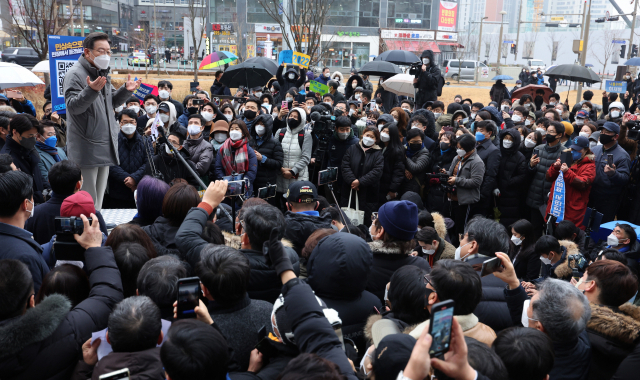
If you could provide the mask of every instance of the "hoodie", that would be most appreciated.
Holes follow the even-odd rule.
[[[276,105],[280,102],[285,100],[284,94],[290,89],[294,87],[296,88],[300,87],[305,84],[306,77],[304,68],[300,67],[300,68],[289,66],[283,74],[284,66],[280,65],[276,73],[277,82],[279,83],[280,87],[279,95],[276,101]],[[293,74],[293,79],[289,79],[289,74]]]
[[[424,50],[420,58],[429,58],[430,62],[425,71],[421,71],[416,77],[418,80],[414,85],[417,91],[416,98],[416,108],[422,108],[425,102],[430,101],[437,101],[438,86],[442,80],[442,76],[440,70],[437,66],[435,61],[433,52],[430,50]]]
[[[351,99],[351,98],[354,94],[355,88],[358,87],[363,87],[364,89],[364,82],[361,76],[357,75],[354,75],[350,76],[345,85],[345,94],[344,94],[346,99]],[[356,87],[352,87],[352,82],[356,79],[357,83]]]

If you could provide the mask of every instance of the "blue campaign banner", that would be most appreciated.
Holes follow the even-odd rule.
[[[555,183],[550,214],[557,217],[556,224],[562,221],[564,217],[565,207],[565,184],[562,171],[560,171],[559,175]]]
[[[293,50],[283,50],[279,53],[278,60],[278,65],[280,65],[283,63],[292,63],[293,57]]]
[[[625,81],[612,81],[608,80],[606,81],[605,82],[605,91],[615,93],[619,93],[623,94],[626,93],[627,89],[627,82]]]
[[[48,35],[48,43],[49,49],[48,53],[50,65],[51,91],[52,111],[61,114],[66,113],[66,107],[64,97],[63,83],[66,73],[77,61],[83,52],[82,44],[85,37]]]

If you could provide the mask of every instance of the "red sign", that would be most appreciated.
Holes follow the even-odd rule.
[[[458,6],[458,3],[447,1],[440,1],[440,5],[438,21],[438,30],[449,31],[456,31],[456,22]]]

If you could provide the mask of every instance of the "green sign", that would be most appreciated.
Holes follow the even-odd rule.
[[[360,32],[350,32],[342,31],[338,31],[335,33],[339,36],[360,36]]]
[[[312,80],[311,82],[310,80],[310,86],[309,88],[311,92],[317,93],[323,95],[327,93],[329,93],[329,87],[326,85],[316,81]]]

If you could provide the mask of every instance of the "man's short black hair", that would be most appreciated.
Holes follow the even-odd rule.
[[[201,126],[203,126],[206,124],[206,120],[203,118],[201,114],[196,114],[198,113],[189,115],[188,120],[194,119],[199,119],[201,123]]]
[[[11,119],[8,117],[0,115],[0,128],[9,129],[10,121]]]
[[[593,98],[594,94],[591,90],[588,90],[583,93],[583,99],[589,101]]]
[[[368,98],[366,99],[371,100],[372,96],[372,91],[367,89],[365,89],[362,93],[362,97],[364,98]]]
[[[616,225],[616,226],[620,227],[625,233],[625,234],[630,240],[630,245],[637,240],[637,235],[635,231],[631,225],[624,223],[620,223]]]
[[[471,337],[466,336],[464,337],[468,350],[468,354],[467,354],[469,365],[474,369],[488,378],[494,380],[509,380],[509,379],[506,369],[499,356],[486,344],[479,341]]]
[[[148,250],[142,244],[135,242],[122,242],[114,251],[114,257],[117,265],[122,275],[123,292],[125,297],[136,295],[137,282],[137,278],[140,271],[144,264],[150,259]]]
[[[476,145],[476,141],[474,137],[468,134],[464,134],[458,139],[457,143],[467,152],[469,152],[474,149]]]
[[[177,283],[179,278],[186,278],[188,274],[187,269],[183,263],[177,257],[170,255],[165,255],[150,260],[144,264],[137,277],[137,288],[139,295],[143,295],[148,297],[155,302],[156,305],[161,308],[171,308],[175,300],[178,293]]]
[[[0,174],[8,172],[13,170],[11,166],[13,162],[13,158],[9,154],[3,153],[5,154],[0,154]]]
[[[133,103],[137,103],[138,106],[140,106],[140,101],[137,97],[133,96],[131,96],[126,100],[125,104]]]
[[[264,242],[269,241],[271,231],[276,228],[280,229],[280,234],[279,239],[283,238],[286,224],[283,214],[279,209],[271,205],[264,204],[248,208],[242,215],[242,219],[244,222],[244,231],[248,236],[251,247],[255,250],[261,251]]]
[[[496,127],[494,123],[492,121],[488,120],[484,120],[476,124],[478,125],[475,127],[478,128],[482,128],[486,131],[491,133],[491,136],[495,135],[496,131]]]
[[[327,83],[328,86],[333,88],[336,89],[340,86],[339,82],[335,80],[329,80]]]
[[[12,217],[17,213],[25,199],[31,200],[33,196],[33,178],[27,174],[21,171],[10,171],[0,175],[0,198],[3,202],[0,202],[0,217]]]
[[[21,134],[35,128],[39,134],[43,134],[43,132],[39,122],[35,117],[29,114],[23,114],[19,114],[12,118],[10,122],[10,131],[16,131]]]
[[[31,273],[26,265],[20,261],[12,259],[4,259],[0,261],[0,321],[17,316],[21,314],[34,290],[34,283]]]
[[[173,86],[171,82],[167,80],[162,80],[158,82],[158,88],[165,87],[165,86],[167,87],[171,90],[173,90]]]
[[[421,130],[417,128],[411,128],[413,129],[409,129],[406,133],[407,134],[406,138],[407,142],[415,137],[419,136],[424,143],[425,136],[424,132]]]
[[[494,220],[478,216],[476,216],[467,223],[464,231],[467,236],[467,242],[475,241],[479,244],[478,253],[491,257],[495,257],[495,252],[507,252],[509,248],[510,235],[507,232],[505,227]]]
[[[550,100],[552,98],[554,98],[558,101],[560,101],[560,95],[557,93],[553,93],[549,96]]]
[[[223,305],[228,305],[243,299],[246,294],[248,286],[250,274],[250,267],[248,259],[239,251],[231,247],[209,244],[202,249],[200,262],[196,266],[196,273],[215,301]]]
[[[609,249],[605,249],[598,254],[598,258],[601,259],[605,259],[615,261],[617,261],[625,265],[628,265],[628,262],[627,257],[625,253],[621,252],[614,248],[607,248]]]
[[[45,111],[47,105],[49,105],[53,103],[49,100],[46,100],[44,104],[43,105],[42,110]]]
[[[482,285],[480,277],[470,264],[456,260],[440,260],[434,266],[431,272],[431,280],[440,300],[454,300],[455,304],[454,315],[466,315],[472,313],[479,303],[482,296]]]
[[[75,191],[77,182],[82,179],[81,170],[80,166],[72,160],[63,160],[56,163],[49,169],[49,182],[54,193],[60,195],[65,196],[73,194]]]
[[[109,340],[114,352],[138,352],[156,347],[162,329],[161,316],[158,306],[148,297],[144,296],[132,296],[121,301],[117,304],[109,316],[108,323],[108,328]]]
[[[229,347],[225,338],[218,330],[196,319],[184,319],[173,323],[161,348],[160,355],[164,369],[172,380],[226,380],[228,369],[227,367],[230,359],[228,351]]]
[[[546,129],[549,126],[551,121],[548,118],[544,117],[539,117],[535,122],[535,124],[542,124]]]
[[[429,318],[429,311],[424,306],[424,298],[426,291],[423,277],[428,273],[415,265],[406,265],[396,270],[389,280],[390,284],[388,292],[388,298],[391,304],[394,317],[410,325],[420,323]]]
[[[334,100],[334,96],[332,94],[328,93],[327,93],[322,96],[323,101],[325,97],[326,99],[327,97],[331,99],[333,102]]]
[[[408,104],[411,109],[413,110],[415,106],[415,104],[412,100],[408,99],[404,99],[401,103],[401,105],[404,103]]]
[[[553,344],[550,338],[544,333],[536,329],[524,327],[510,327],[500,332],[492,344],[493,349],[501,359],[507,370],[510,379],[527,380],[540,380],[544,379],[554,366],[555,362]]]
[[[574,234],[578,235],[580,230],[574,223],[568,220],[563,220],[558,224],[554,230],[554,236],[559,240],[566,240],[573,241],[574,238],[573,235]]]
[[[534,252],[538,255],[544,254],[548,254],[552,251],[557,254],[561,254],[561,247],[559,243],[558,239],[553,236],[549,235],[544,235],[536,241]]]
[[[343,115],[336,118],[335,125],[336,128],[349,127],[353,126],[352,125],[350,120],[349,117]]]
[[[155,101],[159,104],[161,102],[158,97],[152,94],[149,94],[144,97],[144,102],[145,102],[150,99],[156,100]]]
[[[438,108],[444,109],[443,110],[444,113],[446,110],[443,102],[441,101],[435,101],[431,104],[431,108],[433,109]]]
[[[478,102],[471,104],[471,108],[478,108],[478,110],[480,110],[484,108],[484,105],[482,103]]]
[[[138,116],[132,109],[126,108],[119,113],[118,112],[117,119],[120,122],[124,114],[131,118],[135,120],[137,120]]]
[[[554,127],[557,134],[558,135],[564,134],[565,132],[565,125],[560,122],[554,121],[550,121],[549,125]]]
[[[184,142],[185,136],[184,136],[180,133],[176,131],[169,133],[169,136],[174,136],[178,138],[179,139],[179,143],[181,146]]]
[[[417,114],[412,117],[409,124],[412,124],[414,121],[417,122],[426,127],[430,124],[429,123],[425,116],[424,116],[421,114]]]
[[[341,211],[340,211],[335,207],[331,206],[324,209],[321,215],[323,218],[327,216],[328,216],[332,219],[330,220],[343,224],[344,222],[341,215]]]
[[[109,37],[106,33],[100,32],[93,32],[86,36],[82,44],[83,48],[94,49],[95,42],[101,40],[106,40],[111,46],[111,41]]]

